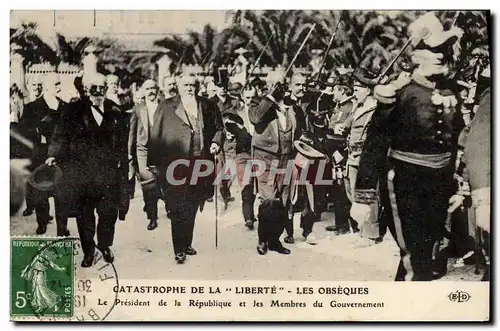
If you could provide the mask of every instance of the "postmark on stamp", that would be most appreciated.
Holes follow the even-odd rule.
[[[92,321],[97,322],[106,320],[114,309],[118,300],[118,292],[114,290],[119,287],[118,273],[114,264],[106,262],[99,250],[96,250],[92,267],[88,268],[81,268],[79,265],[82,255],[81,244],[79,240],[75,240],[75,311],[74,316],[69,320],[74,321]]]
[[[20,237],[11,239],[11,317],[39,317],[69,318],[73,316],[74,312],[75,270],[74,261],[75,239],[71,238],[57,239],[40,237],[34,238]]]

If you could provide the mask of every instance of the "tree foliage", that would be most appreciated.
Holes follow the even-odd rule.
[[[326,70],[342,64],[353,67],[371,65],[375,70],[379,70],[387,64],[408,39],[407,29],[409,24],[425,12],[421,11],[320,11],[268,10],[264,11],[248,10],[228,11],[227,17],[231,19],[231,24],[223,31],[216,31],[212,26],[206,25],[202,31],[190,31],[185,35],[169,35],[155,41],[154,46],[165,48],[176,64],[202,64],[206,69],[231,64],[236,57],[235,50],[242,46],[249,50],[248,56],[251,63],[263,52],[259,65],[288,66],[314,23],[315,28],[310,38],[294,64],[301,66],[307,66],[311,58],[313,49],[326,49],[338,21],[341,20],[331,47],[326,59]],[[15,51],[23,55],[25,64],[45,62],[56,64],[62,61],[73,64],[80,64],[85,48],[91,43],[101,49],[99,68],[106,73],[113,72],[126,81],[147,78],[154,74],[154,63],[160,54],[145,53],[129,53],[118,39],[106,38],[102,39],[84,38],[69,40],[63,35],[57,35],[57,45],[56,49],[48,45],[38,36],[36,23],[26,23],[15,29],[10,30],[10,45],[16,45]],[[465,31],[459,46],[460,55],[457,60],[457,68],[470,66],[480,58],[483,63],[488,56],[489,46],[488,39],[489,14],[485,11],[441,11],[436,13],[447,30],[453,23]],[[269,46],[265,46],[270,37]]]

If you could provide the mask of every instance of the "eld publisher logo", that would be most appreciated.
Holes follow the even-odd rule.
[[[462,303],[468,302],[471,297],[472,296],[468,293],[463,291],[456,290],[458,291],[452,292],[448,295],[449,300],[453,302]]]

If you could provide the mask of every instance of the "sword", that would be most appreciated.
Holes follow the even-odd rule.
[[[271,34],[259,55],[255,63],[252,67],[252,69],[249,74],[246,80],[242,90],[243,91],[248,84],[248,82],[258,64],[265,51],[271,40],[273,36],[273,34]]]
[[[337,32],[337,30],[341,22],[341,21],[340,17],[334,29],[334,31],[332,35],[328,45],[320,67],[316,81],[317,82],[318,82],[321,76],[322,71],[326,63],[326,60],[330,51],[332,44]]]
[[[310,36],[316,25],[316,23],[314,23],[303,41],[300,46],[298,50],[295,54],[292,60],[289,65],[284,74],[284,76],[285,78],[290,70],[291,70],[294,63],[301,51],[305,45]],[[274,87],[274,88],[268,93],[272,95],[279,84],[280,83],[276,83]]]
[[[310,36],[316,25],[316,23],[314,23],[307,35],[300,46],[298,50],[294,56],[287,69],[285,72],[284,76],[286,77],[286,76],[291,69],[294,63],[301,51],[305,45]]]
[[[461,11],[457,11],[452,22],[451,27],[453,27],[456,23],[458,18],[461,13]]]
[[[399,52],[398,53],[389,63],[385,68],[383,71],[376,80],[376,83],[379,84],[382,79],[387,73],[397,60],[408,47],[412,41],[413,39],[410,37]]]

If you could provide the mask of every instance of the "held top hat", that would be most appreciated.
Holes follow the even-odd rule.
[[[63,176],[62,170],[56,165],[51,166],[44,164],[42,164],[34,170],[28,179],[28,183],[33,187],[38,190],[44,192],[48,192],[53,191],[60,182]]]
[[[157,183],[155,174],[152,172],[156,171],[153,169],[149,169],[148,167],[148,170],[142,171],[139,173],[140,181],[141,186],[143,190],[149,191],[153,190],[157,188]]]
[[[223,114],[222,115],[224,123],[233,123],[241,125],[244,125],[244,122],[241,116],[232,112],[228,111]]]
[[[294,145],[299,153],[303,155],[305,157],[309,159],[323,159],[327,156],[313,147],[309,145],[303,141],[299,140],[294,141]]]

